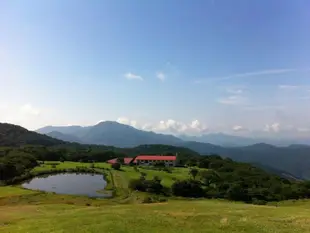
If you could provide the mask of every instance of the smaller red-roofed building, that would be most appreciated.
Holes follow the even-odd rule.
[[[129,165],[130,163],[133,159],[134,158],[113,158],[115,159],[108,160],[107,163],[114,164],[118,162],[119,160],[122,161],[122,159],[125,165]]]
[[[134,159],[133,163],[137,165],[143,165],[147,166],[154,165],[157,163],[161,162],[165,164],[165,166],[176,166],[177,162],[177,156],[173,156],[155,155],[139,155]]]

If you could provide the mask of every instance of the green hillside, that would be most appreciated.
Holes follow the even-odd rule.
[[[147,232],[154,233],[162,232],[169,233],[195,233],[199,232],[206,233],[287,233],[310,233],[309,223],[310,219],[310,202],[304,201],[278,203],[278,206],[259,206],[216,200],[198,200],[194,201],[180,200],[171,200],[165,203],[145,204],[113,204],[104,200],[99,200],[50,194],[46,195],[13,187],[0,188],[0,232],[7,233],[55,233],[64,232],[80,233],[84,232],[91,233],[103,232],[118,233],[143,233]]]
[[[60,140],[49,137],[32,131],[28,131],[28,130],[22,127],[16,125],[4,123],[0,123],[0,146],[17,146],[30,144],[33,145],[39,145],[50,146],[55,145],[64,144],[64,142]]]

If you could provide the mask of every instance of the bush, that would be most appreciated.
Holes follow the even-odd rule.
[[[167,202],[167,199],[162,197],[153,195],[154,196],[148,196],[144,197],[143,201],[141,202],[144,203],[155,203],[162,202],[160,203],[164,202]]]
[[[182,181],[176,181],[172,186],[172,191],[173,195],[177,196],[188,197],[192,197],[196,198],[205,196],[203,188],[202,188],[200,183],[198,181],[190,180],[184,180]]]
[[[252,204],[257,205],[266,205],[267,203],[267,201],[263,200],[253,199],[252,202]]]
[[[146,177],[148,175],[144,172],[140,172],[140,173],[142,177]]]
[[[144,198],[142,202],[143,203],[154,203],[154,202],[152,198],[148,196],[144,197]]]
[[[190,169],[189,173],[193,178],[194,179],[195,179],[199,172],[198,169],[194,168],[193,168],[191,169]]]
[[[120,170],[121,166],[121,164],[119,163],[113,163],[111,166],[112,168],[116,170]]]
[[[162,170],[164,171],[171,174],[172,172],[172,168],[168,167],[166,167]]]
[[[146,188],[143,180],[139,179],[133,179],[129,181],[129,185],[128,186],[130,189],[144,192],[146,191]]]
[[[158,194],[165,194],[164,189],[164,188],[161,183],[161,181],[158,177],[154,177],[154,179],[152,180],[145,180],[144,178],[142,179],[134,179],[130,180],[128,187],[133,190],[137,190],[137,191],[153,193]]]
[[[51,165],[51,166],[55,165],[56,166],[60,164],[59,162],[48,162],[44,163],[47,165]]]

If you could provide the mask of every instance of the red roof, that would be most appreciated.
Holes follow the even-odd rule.
[[[153,155],[140,155],[136,157],[134,161],[135,163],[138,160],[153,160],[162,161],[166,160],[170,161],[174,161],[176,160],[176,156],[169,156]]]
[[[129,164],[131,162],[133,158],[124,158],[124,162],[125,164]]]
[[[124,158],[124,164],[129,164],[132,160],[134,158]],[[119,158],[115,158],[113,159],[109,160],[106,162],[112,164],[117,163],[117,159]]]
[[[117,163],[117,158],[113,158],[115,159],[108,160],[107,163],[108,163],[112,164]]]

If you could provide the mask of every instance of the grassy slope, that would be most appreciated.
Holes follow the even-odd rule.
[[[87,198],[48,194],[39,194],[38,192],[26,191],[16,187],[1,187],[0,192],[0,232],[7,233],[12,232],[16,233],[23,232],[37,233],[64,232],[68,233],[73,232],[114,232],[119,233],[126,232],[142,233],[146,232],[153,233],[157,232],[178,233],[204,232],[217,233],[231,232],[242,233],[258,233],[262,232],[283,233],[305,233],[310,232],[310,202],[284,203],[280,207],[266,206],[256,206],[232,202],[212,200],[186,201],[171,201],[167,203],[153,204],[112,204],[106,200],[91,200]]]
[[[76,196],[62,195],[32,191],[10,186],[0,187],[0,232],[6,233],[10,232],[14,233],[25,232],[35,233],[42,232],[67,232],[114,232],[119,233],[126,232],[142,233],[146,232],[153,233],[158,232],[177,233],[204,232],[217,233],[224,232],[249,233],[253,232],[292,233],[310,233],[310,202],[306,201],[294,202],[290,201],[281,203],[277,206],[258,206],[214,200],[198,200],[194,201],[184,200],[170,200],[166,203],[152,204],[137,204],[133,200],[127,201],[133,195],[127,188],[129,178],[139,177],[140,174],[131,167],[122,167],[123,171],[110,170],[119,196],[114,199],[99,200]],[[172,177],[188,178],[188,170],[176,168],[172,174],[144,169],[139,170],[145,172],[150,179],[156,174],[163,179],[163,183],[168,186],[173,182]],[[56,168],[73,168],[77,166],[89,166],[89,164],[73,163],[60,163]],[[103,163],[96,163],[96,167],[110,168],[110,165]],[[50,165],[45,165],[35,170],[50,169]],[[135,203],[133,204],[119,204],[121,203]]]
[[[174,182],[172,178],[183,179],[187,179],[189,176],[189,169],[187,168],[173,168],[173,173],[169,173],[161,171],[152,170],[140,168],[139,169],[140,172],[145,172],[147,175],[147,179],[151,179],[155,176],[159,176],[162,180],[162,184],[168,187]],[[138,178],[140,177],[140,173],[134,170],[134,168],[129,166],[122,166],[122,167],[121,171],[116,171],[112,169],[111,170],[112,174],[118,174],[118,176],[122,176],[126,184],[120,186],[126,186],[127,189],[127,184],[130,179]],[[89,163],[69,162],[65,162],[63,163],[59,163],[59,165],[57,165],[57,169],[76,168],[74,167],[80,166],[84,166],[89,167],[90,165]],[[33,170],[38,171],[47,170],[51,169],[51,167],[47,161],[47,164],[44,164],[39,167],[37,167]],[[96,168],[97,167],[104,168],[111,168],[111,165],[106,163],[95,163]]]

